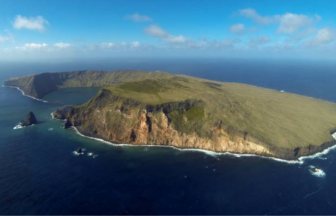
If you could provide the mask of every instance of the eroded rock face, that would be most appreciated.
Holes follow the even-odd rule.
[[[64,129],[68,129],[68,128],[72,127],[72,124],[70,120],[68,119],[70,118],[67,118],[65,123],[64,124]]]
[[[66,119],[68,118],[68,114],[71,109],[72,106],[71,105],[68,105],[64,106],[58,109],[52,113],[52,117],[58,119]]]
[[[26,120],[22,121],[21,120],[21,125],[24,126],[28,126],[34,124],[38,123],[37,122],[37,120],[33,112],[29,112],[27,115]]]
[[[285,159],[296,159],[302,156],[309,155],[320,151],[334,144],[329,142],[319,146],[311,146],[303,148],[283,148],[277,147],[254,136],[245,131],[239,131],[207,111],[203,101],[197,100],[187,100],[179,102],[172,102],[155,105],[148,105],[132,99],[116,96],[110,91],[102,90],[101,93],[84,105],[73,107],[63,115],[67,118],[65,129],[73,125],[82,133],[86,135],[101,138],[116,143],[128,143],[136,145],[166,145],[181,148],[188,148],[208,150],[216,152],[226,152],[242,154],[254,154],[275,157]]]
[[[251,137],[247,134],[241,133],[232,129],[225,125],[219,120],[213,122],[212,126],[207,129],[206,133],[201,132],[209,125],[204,123],[208,115],[191,116],[187,115],[189,111],[199,107],[202,112],[202,102],[193,100],[155,105],[146,105],[132,100],[115,97],[107,92],[100,100],[98,96],[94,106],[82,106],[78,108],[73,108],[68,112],[68,116],[65,127],[74,126],[82,133],[89,136],[93,136],[103,138],[110,141],[120,143],[128,143],[138,145],[167,145],[182,148],[192,148],[208,150],[218,152],[228,152],[246,154],[255,154],[271,156],[276,156],[263,143]],[[108,97],[109,104],[105,104],[106,97]]]

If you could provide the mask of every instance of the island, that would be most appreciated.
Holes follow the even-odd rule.
[[[336,144],[333,135],[336,130],[336,104],[322,100],[276,90],[268,89],[245,84],[220,82],[182,75],[175,75],[161,71],[151,72],[128,70],[118,71],[83,71],[46,73],[16,78],[12,78],[5,82],[5,86],[17,87],[27,95],[40,99],[46,94],[59,89],[71,87],[101,87],[97,95],[84,104],[69,107],[54,112],[54,117],[66,120],[65,128],[74,127],[84,135],[98,138],[115,143],[125,143],[137,145],[162,145],[182,148],[207,150],[217,152],[226,152],[240,154],[253,154],[290,160],[295,160],[302,156],[312,155]]]

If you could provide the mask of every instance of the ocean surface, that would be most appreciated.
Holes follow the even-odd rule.
[[[80,136],[73,130],[62,130],[63,122],[52,119],[50,113],[62,105],[41,102],[22,95],[16,88],[0,88],[0,214],[278,214],[336,214],[336,150],[331,150],[326,154],[303,160],[303,163],[287,163],[260,157],[240,157],[232,155],[219,155],[198,151],[184,151],[167,147],[114,146]],[[55,64],[47,63],[0,63],[0,83],[11,77],[44,72],[92,69],[114,70],[119,69],[138,69],[152,71],[160,70],[178,74],[183,74],[221,81],[232,82],[240,82],[285,91],[336,102],[336,64],[325,62],[293,61],[263,61],[201,59],[176,60],[152,59],[148,60],[102,60],[94,62],[67,62]],[[50,101],[61,101],[65,104],[79,104],[85,102],[97,92],[97,88],[71,88],[51,93],[43,99]],[[37,125],[14,130],[19,121],[24,119],[29,111],[33,111],[39,121]],[[322,169],[326,175],[313,175],[309,170],[309,166],[316,166]],[[72,153],[79,147],[86,148],[86,154],[77,156]],[[88,156],[88,152],[92,153],[98,157]]]

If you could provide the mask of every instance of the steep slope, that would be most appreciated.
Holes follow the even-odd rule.
[[[108,84],[112,84],[133,81],[138,81],[146,79],[169,78],[173,76],[172,74],[161,72],[148,72],[133,70],[105,71],[96,71],[89,70],[85,71],[63,72],[45,73],[20,77],[12,78],[4,83],[5,86],[18,87],[27,95],[40,99],[45,95],[49,93],[57,90],[62,88],[75,87],[101,87]]]
[[[287,159],[295,159],[301,156],[310,155],[336,143],[330,133],[336,129],[336,104],[312,98],[236,83],[224,83],[183,76],[173,76],[170,78],[138,81],[106,86],[100,90],[98,94],[88,102],[82,105],[73,107],[67,114],[68,126],[73,125],[82,133],[91,136],[103,138],[115,142],[154,145],[169,145],[184,148],[193,148],[204,149],[219,152],[227,152],[247,154],[256,154]]]

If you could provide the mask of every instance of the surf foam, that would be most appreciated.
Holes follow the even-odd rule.
[[[18,87],[10,86],[1,85],[3,86],[1,87],[14,88],[15,88],[19,90],[22,94],[22,95],[32,98],[32,99],[46,103],[47,103],[49,102],[41,99],[39,99],[29,95],[26,95],[23,90]]]
[[[12,129],[14,129],[14,130],[23,128],[27,127],[34,126],[34,124],[27,126],[22,126],[22,124],[20,123]]]
[[[222,153],[205,150],[201,149],[183,148],[178,148],[173,146],[161,145],[143,145],[123,144],[117,144],[98,138],[96,138],[84,135],[85,134],[80,133],[76,127],[73,126],[70,128],[74,129],[77,134],[83,137],[105,143],[110,145],[117,146],[127,146],[134,147],[138,146],[143,147],[155,147],[168,148],[172,148],[179,151],[186,151],[201,152],[214,157],[224,155],[226,155],[238,158],[243,157],[258,157],[262,158],[290,164],[303,164],[303,160],[286,160],[273,157],[270,157],[252,154],[238,154],[226,152],[220,152]]]
[[[325,172],[321,169],[317,168],[316,167],[311,165],[310,167],[309,165],[309,170],[311,174],[317,177],[318,177],[322,178],[326,176]]]
[[[308,156],[303,156],[297,159],[300,161],[303,161],[307,159],[314,159],[316,158],[321,159],[325,159],[322,156],[327,154],[332,150],[336,148],[336,145],[334,145],[330,147],[325,149],[322,152],[318,152],[312,155]],[[333,135],[334,139],[335,137],[334,138],[335,132]]]
[[[20,124],[19,124],[13,128],[14,130],[23,128],[24,127]]]

